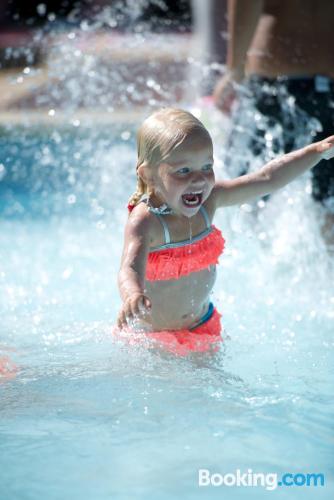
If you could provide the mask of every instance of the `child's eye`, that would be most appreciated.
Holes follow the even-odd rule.
[[[187,167],[182,167],[184,168],[178,169],[176,173],[179,174],[183,175],[189,173],[190,171],[191,170]]]
[[[208,165],[204,165],[202,168],[202,170],[207,171],[209,171],[213,169],[213,165],[211,164],[206,164]]]

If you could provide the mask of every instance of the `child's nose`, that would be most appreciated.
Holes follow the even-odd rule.
[[[204,175],[203,172],[194,172],[191,180],[192,185],[201,186],[203,186],[204,185],[206,180]]]

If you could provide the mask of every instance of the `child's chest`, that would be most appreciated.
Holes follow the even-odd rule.
[[[155,217],[154,226],[154,230],[151,237],[150,246],[152,248],[167,244],[168,243],[174,243],[186,241],[190,241],[208,229],[207,220],[204,219],[202,213],[198,212],[194,217],[188,218],[183,216],[179,217],[174,215],[164,215],[166,216]],[[213,215],[212,210],[207,209],[207,213],[211,224]]]

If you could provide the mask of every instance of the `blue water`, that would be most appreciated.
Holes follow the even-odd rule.
[[[133,125],[100,129],[3,129],[0,140],[0,159],[2,178],[0,185],[0,270],[1,356],[7,356],[19,367],[15,378],[0,380],[0,499],[60,499],[64,500],[241,498],[333,498],[333,336],[334,310],[333,269],[317,223],[323,213],[309,198],[307,177],[272,197],[265,208],[250,206],[225,210],[215,220],[227,239],[227,249],[221,261],[213,300],[223,315],[225,346],[216,357],[200,356],[188,359],[121,345],[109,334],[120,303],[116,285],[127,199],[134,186],[135,151]],[[320,472],[325,474],[325,487],[280,487],[273,492],[261,487],[198,487],[198,470],[202,467],[221,473],[241,471],[270,472]],[[218,172],[221,176],[220,151],[216,151]]]

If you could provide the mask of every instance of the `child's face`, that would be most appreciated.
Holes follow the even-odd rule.
[[[214,186],[215,180],[213,169],[213,151],[212,142],[207,135],[200,131],[190,135],[184,140],[182,144],[175,149],[158,167],[153,167],[153,186],[156,202],[161,202],[166,203],[172,208],[175,213],[190,217],[194,216],[198,211],[201,206],[209,196]]]

